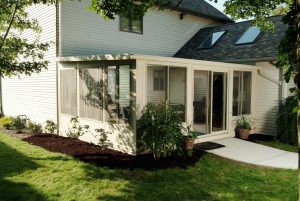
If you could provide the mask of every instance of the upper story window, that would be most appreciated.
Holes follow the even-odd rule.
[[[233,102],[232,106],[233,106],[232,110],[233,116],[251,114],[251,97],[252,73],[250,72],[234,71],[233,84]]]
[[[206,49],[210,48],[224,35],[226,31],[221,31],[217,32],[213,32],[198,48],[199,49]]]
[[[129,32],[142,34],[143,32],[143,17],[139,12],[136,6],[129,8],[128,11],[120,15],[120,30],[123,31]]]
[[[254,43],[256,39],[257,39],[261,32],[260,28],[255,26],[253,27],[248,28],[246,32],[241,36],[235,44],[237,45],[241,45],[246,44]]]

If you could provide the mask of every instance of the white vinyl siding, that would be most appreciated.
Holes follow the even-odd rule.
[[[256,81],[256,90],[254,91],[256,99],[255,100],[255,118],[254,118],[256,129],[256,133],[272,135],[276,135],[276,115],[278,110],[279,100],[279,85],[258,75]],[[279,82],[279,70],[275,67],[271,65],[267,62],[256,63],[257,66],[263,67],[262,72],[269,77],[270,77]]]
[[[61,44],[62,52],[62,56],[74,56],[100,54],[113,54],[124,53],[141,54],[165,56],[173,56],[199,29],[209,25],[216,25],[212,21],[203,18],[186,15],[183,20],[178,19],[180,12],[167,10],[151,10],[147,12],[143,18],[143,34],[136,34],[120,31],[119,19],[118,15],[114,20],[105,20],[100,16],[86,9],[90,2],[85,0],[81,2],[77,1],[63,1],[61,4],[62,15],[61,20],[61,35],[62,39]]]
[[[21,75],[20,78],[16,76],[3,79],[3,104],[4,114],[13,116],[22,115],[26,115],[35,122],[43,123],[48,119],[56,122],[56,64],[55,41],[56,31],[55,7],[54,5],[50,6],[42,5],[38,5],[28,8],[31,17],[37,18],[40,26],[42,27],[43,31],[40,35],[40,42],[52,42],[50,49],[45,55],[46,60],[50,61],[48,68],[48,70],[43,70],[41,73],[28,76]],[[27,31],[22,34],[22,36],[30,40],[34,39],[35,33]]]

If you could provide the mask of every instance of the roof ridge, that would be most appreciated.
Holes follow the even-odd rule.
[[[247,20],[239,22],[229,23],[226,24],[213,26],[201,28],[199,31],[201,30],[213,28],[222,27],[228,26],[232,26],[237,24],[248,23],[254,20],[252,18],[251,20]],[[266,18],[272,18],[281,17],[279,16],[283,17],[285,15],[273,15],[275,16],[270,16]]]

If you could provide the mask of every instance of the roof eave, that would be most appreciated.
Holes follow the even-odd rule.
[[[207,18],[218,22],[225,23],[233,23],[236,21],[234,21],[229,18],[228,19],[216,17],[215,16],[207,15],[195,12],[188,9],[186,9],[179,7],[174,7],[170,6],[169,9],[179,11],[177,12],[182,12],[188,14],[199,17]]]

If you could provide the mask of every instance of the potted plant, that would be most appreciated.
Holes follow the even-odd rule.
[[[249,136],[249,134],[251,130],[251,121],[244,116],[240,116],[236,121],[236,125],[235,129],[238,134],[238,137],[242,139],[247,140]]]
[[[195,142],[195,138],[197,137],[196,131],[194,131],[193,127],[191,125],[187,125],[186,130],[186,135],[184,135],[184,136],[183,140],[184,138],[183,144],[184,142],[184,147],[188,150],[192,150]]]

